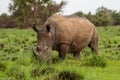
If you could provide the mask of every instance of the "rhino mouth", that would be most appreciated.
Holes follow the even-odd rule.
[[[43,61],[47,61],[48,62],[50,58],[50,50],[44,52],[40,52],[36,50],[38,49],[33,48],[33,53],[35,57],[39,60]]]
[[[38,52],[34,47],[33,49],[33,53],[36,58],[40,58],[40,54]]]

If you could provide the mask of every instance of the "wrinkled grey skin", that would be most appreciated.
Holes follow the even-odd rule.
[[[33,25],[33,29],[36,33],[37,31],[37,43],[36,50],[34,50],[34,54],[40,59],[49,61],[50,59],[50,54],[51,50],[57,50],[59,53],[59,58],[60,58],[64,59],[67,52],[68,51],[69,51],[74,54],[73,55],[74,57],[79,59],[80,57],[80,51],[86,47],[87,46],[89,46],[97,55],[98,51],[98,34],[95,27],[90,21],[85,18],[81,18],[77,16],[61,16],[57,14],[53,14],[52,16],[47,19],[43,26],[39,29],[37,29],[35,25]]]

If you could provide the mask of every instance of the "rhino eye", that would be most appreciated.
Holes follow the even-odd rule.
[[[51,29],[50,25],[46,25],[47,32],[50,32],[50,27]]]
[[[43,50],[41,48],[37,46],[36,50],[39,52]]]

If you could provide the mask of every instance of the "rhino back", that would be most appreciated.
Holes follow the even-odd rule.
[[[62,42],[65,43],[65,42],[69,43],[76,39],[80,41],[82,41],[83,40],[84,42],[84,39],[89,41],[91,38],[93,34],[94,30],[94,25],[91,24],[88,20],[79,18],[80,19],[76,18],[68,18],[70,19],[66,18],[65,19],[56,21],[57,25],[57,35],[58,41],[62,43]]]

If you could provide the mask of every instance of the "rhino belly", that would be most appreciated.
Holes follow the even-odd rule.
[[[93,35],[89,35],[85,36],[79,36],[74,39],[71,44],[70,48],[71,52],[76,52],[81,50],[87,46],[89,46],[87,45],[91,42],[92,36]]]

